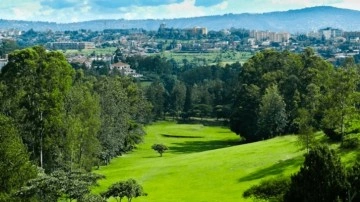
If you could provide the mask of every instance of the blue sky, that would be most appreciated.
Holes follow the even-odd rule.
[[[158,19],[215,15],[230,13],[261,13],[275,11],[283,11],[291,9],[297,9],[306,7],[319,6],[323,5],[360,10],[360,0],[0,0],[0,19],[28,20],[58,22],[60,23],[69,22],[75,22],[99,19]]]

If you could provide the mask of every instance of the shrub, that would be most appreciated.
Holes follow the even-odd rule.
[[[290,178],[284,177],[279,177],[281,178],[276,178],[262,181],[259,185],[252,186],[252,187],[247,190],[243,193],[243,197],[246,198],[252,197],[263,200],[272,201],[282,201],[284,195],[287,191],[290,185]]]

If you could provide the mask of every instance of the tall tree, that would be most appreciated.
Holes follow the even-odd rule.
[[[98,95],[91,92],[91,86],[88,87],[89,84],[77,82],[72,88],[66,97],[65,101],[66,121],[65,119],[66,129],[66,145],[65,143],[66,162],[68,169],[72,170],[77,169],[84,169],[90,171],[92,167],[96,164],[97,158],[101,150],[101,147],[97,135],[100,129],[100,107]]]
[[[30,179],[36,176],[36,170],[29,160],[29,156],[24,145],[23,144],[15,125],[11,119],[1,114],[0,115],[0,179],[0,201],[11,201],[11,194],[20,188]]]
[[[39,163],[39,166],[49,169],[58,163],[58,161],[59,139],[63,131],[63,125],[64,115],[63,111],[64,103],[64,99],[70,88],[72,82],[73,70],[62,53],[58,52],[47,52],[43,47],[35,47],[16,51],[9,55],[9,63],[2,69],[0,77],[6,87],[6,91],[1,99],[7,104],[2,104],[2,110],[5,114],[14,118],[20,130],[20,134],[31,154],[31,158]]]
[[[153,114],[155,117],[155,119],[160,119],[164,117],[165,109],[165,98],[166,92],[164,86],[161,82],[157,81],[155,81],[147,88],[146,92],[146,96],[148,100],[149,100],[153,107],[152,110]]]
[[[284,130],[287,123],[287,116],[285,107],[286,107],[285,103],[282,97],[279,93],[278,89],[276,85],[275,85],[266,89],[264,96],[262,97],[259,109],[259,113],[258,124],[259,128],[258,132],[260,136],[266,138],[281,134]]]
[[[185,102],[186,94],[186,87],[184,84],[177,80],[171,92],[170,97],[171,108],[173,112],[173,116],[174,114],[177,118],[182,111],[183,111]]]
[[[328,133],[331,137],[336,139],[343,140],[346,133],[347,128],[352,120],[358,115],[356,106],[359,104],[359,94],[357,90],[359,83],[359,75],[356,69],[352,67],[346,67],[344,68],[340,68],[335,71],[333,75],[333,78],[328,91],[325,95],[323,100],[324,108],[324,117],[322,120],[322,125],[325,132],[332,131],[332,133]],[[332,136],[329,134],[335,134]]]

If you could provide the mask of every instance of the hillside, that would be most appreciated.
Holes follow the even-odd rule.
[[[166,23],[167,27],[182,28],[188,28],[196,26],[206,27],[210,30],[216,30],[227,29],[233,27],[254,30],[287,31],[292,33],[313,31],[321,28],[330,27],[339,28],[348,31],[359,31],[360,23],[358,20],[360,16],[360,11],[324,6],[293,10],[282,12],[274,12],[258,14],[251,14],[247,13],[239,14],[230,14],[215,16],[209,16],[189,18],[169,19],[128,20],[121,19],[115,20],[98,20],[83,22],[60,24],[62,23],[44,22],[14,21],[12,20],[0,20],[0,29],[8,29],[13,28],[23,30],[27,30],[31,29],[42,31],[50,29],[56,31],[87,29],[95,30],[114,29],[127,29],[136,28],[148,30],[157,30],[161,23]]]
[[[302,155],[303,151],[297,145],[295,136],[280,137],[266,141],[243,145],[239,145],[238,137],[225,128],[217,127],[207,127],[200,125],[179,125],[164,122],[155,124],[147,127],[147,135],[144,143],[140,145],[138,149],[131,153],[113,160],[111,164],[100,168],[97,172],[105,175],[106,179],[100,182],[100,187],[95,187],[95,192],[103,191],[114,182],[130,178],[134,178],[142,184],[148,196],[135,199],[134,202],[147,201],[167,202],[171,201],[244,201],[242,194],[244,190],[266,178],[282,175],[289,175],[297,171],[303,159]],[[171,149],[161,157],[150,148],[153,143],[164,143]]]

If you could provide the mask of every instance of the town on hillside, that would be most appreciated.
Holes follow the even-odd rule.
[[[101,31],[82,30],[74,31],[53,31],[17,30],[13,29],[5,30],[0,30],[0,39],[2,42],[2,49],[1,53],[6,53],[6,49],[11,49],[12,43],[20,47],[28,47],[36,45],[40,45],[45,47],[49,50],[60,50],[64,52],[70,63],[79,63],[89,68],[94,67],[94,61],[104,61],[111,69],[116,68],[123,74],[132,76],[138,78],[142,76],[126,64],[125,61],[120,61],[124,64],[115,64],[119,61],[114,61],[114,51],[119,50],[124,58],[131,56],[145,56],[157,54],[168,57],[169,59],[175,55],[188,54],[196,54],[199,59],[202,55],[211,54],[215,55],[215,60],[209,63],[229,62],[226,58],[222,57],[221,53],[231,52],[234,53],[241,53],[250,56],[259,51],[266,49],[274,49],[280,51],[286,50],[297,53],[302,52],[305,48],[310,47],[319,55],[335,65],[341,64],[346,57],[353,57],[357,63],[360,59],[359,53],[360,47],[360,31],[344,31],[340,29],[329,27],[314,31],[310,30],[306,33],[301,33],[277,32],[262,30],[248,30],[240,28],[225,29],[218,31],[213,31],[203,27],[196,27],[184,29],[171,28],[162,23],[157,31],[149,31],[141,29],[108,29]],[[6,54],[2,54],[0,61],[0,68],[4,66],[7,61]]]

